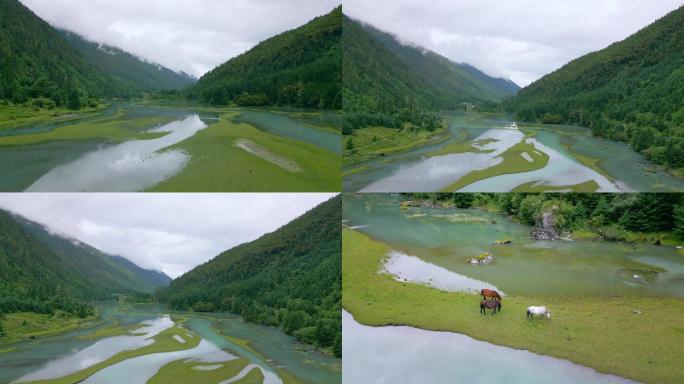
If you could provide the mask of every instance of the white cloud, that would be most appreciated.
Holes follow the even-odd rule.
[[[199,76],[269,37],[304,24],[315,17],[329,12],[339,4],[339,0],[144,0],[20,0],[23,4],[52,25],[79,33],[90,40],[114,46],[152,62],[158,63],[176,71],[182,71]]]
[[[261,193],[209,194],[175,194],[127,193],[121,194],[91,193],[66,194],[6,193],[0,195],[0,207],[47,226],[49,230],[87,243],[105,252],[123,256],[145,268],[162,270],[172,277],[176,277],[228,249],[273,231],[329,198],[335,194],[292,193],[274,194]]]
[[[683,4],[682,0],[577,0],[571,1],[549,0],[479,1],[451,0],[435,0],[428,2],[416,0],[345,0],[343,8],[345,14],[397,35],[403,39],[435,51],[457,62],[469,63],[491,75],[507,77],[523,86],[560,67],[571,60],[590,52],[601,49],[634,33]]]

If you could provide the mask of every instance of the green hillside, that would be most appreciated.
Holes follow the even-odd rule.
[[[116,80],[108,76],[86,60],[66,41],[62,35],[16,0],[0,0],[0,99],[17,103],[23,103],[32,99],[43,98],[51,100],[58,106],[68,106],[75,109],[80,108],[81,99],[120,96],[126,94],[125,88]]]
[[[202,77],[195,86],[189,89],[188,96],[213,105],[225,105],[233,102],[239,105],[277,105],[329,109],[340,109],[341,103],[340,84],[341,80],[340,63],[340,40],[342,32],[341,15],[341,6],[326,15],[318,17],[301,27],[279,34],[260,43],[250,50],[213,69]]]
[[[277,230],[249,243],[243,244],[224,252],[213,259],[174,280],[168,288],[160,290],[157,294],[158,299],[177,309],[190,309],[198,311],[227,311],[240,314],[248,321],[281,326],[286,333],[294,335],[302,341],[326,348],[331,346],[339,357],[341,345],[340,303],[341,295],[341,197],[337,196],[313,209]]]
[[[57,309],[83,314],[92,310],[86,302],[90,300],[110,298],[115,294],[132,294],[150,292],[158,287],[167,285],[171,278],[159,272],[145,270],[120,257],[107,255],[85,244],[50,233],[41,225],[4,211],[0,210],[0,313],[25,312],[49,313]]]
[[[150,63],[117,48],[88,41],[77,34],[69,31],[59,30],[66,40],[90,63],[109,75],[117,79],[132,91],[168,90],[182,88],[195,82],[195,78],[183,73],[178,73],[157,64]]]
[[[408,122],[422,127],[435,123],[426,118],[424,112],[462,108],[463,103],[483,105],[497,102],[517,92],[518,86],[508,80],[491,77],[469,65],[455,63],[436,53],[417,46],[401,43],[397,37],[351,19],[345,16],[343,22],[343,84],[344,108],[347,124],[346,133],[353,129],[376,125],[397,128]]]
[[[506,103],[506,108],[517,113],[522,120],[552,123],[572,123],[590,127],[595,135],[627,142],[637,151],[644,153],[650,160],[674,168],[684,168],[684,6],[676,10],[624,40],[613,44],[602,50],[582,56],[521,90],[516,97]]]
[[[51,232],[42,225],[17,216],[17,221],[38,240],[49,248],[55,255],[59,257],[63,265],[78,273],[81,277],[89,282],[98,297],[108,297],[114,292],[124,293],[133,292],[152,293],[156,288],[168,285],[171,279],[161,272],[144,269],[123,257],[107,254],[85,243],[58,235]]]

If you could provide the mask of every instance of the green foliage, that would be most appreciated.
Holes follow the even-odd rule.
[[[345,119],[344,134],[350,134],[352,130],[369,126],[400,128],[406,123],[430,130],[436,129],[438,119],[430,112],[446,109],[464,109],[464,103],[492,104],[517,91],[518,87],[509,81],[490,77],[470,66],[453,62],[433,52],[399,42],[396,37],[355,21],[345,16],[343,20],[342,47],[342,70],[343,74],[342,85]]]
[[[454,203],[457,208],[468,208],[472,207],[473,201],[474,203],[475,195],[474,194],[466,193],[454,193],[453,195],[453,199]]]
[[[119,81],[107,75],[84,59],[64,38],[61,34],[39,18],[17,0],[0,0],[0,100],[8,100],[18,104],[37,98],[51,99],[58,106],[68,106],[73,109],[77,107],[76,98],[81,96],[92,97],[106,97],[123,96],[128,92]]]
[[[262,93],[256,94],[250,94],[245,92],[235,98],[234,101],[238,106],[262,106],[268,104],[268,96]]]
[[[340,233],[341,211],[341,197],[338,196],[322,204],[277,230],[252,242],[240,245],[225,252],[173,281],[168,288],[160,289],[156,296],[161,301],[176,309],[190,309],[207,308],[210,302],[215,309],[240,314],[248,321],[279,326],[302,341],[315,344],[321,347],[332,348],[341,332],[341,246]]]
[[[404,196],[413,200],[427,200],[434,203],[452,200],[458,208],[482,207],[494,209],[515,217],[525,224],[536,225],[544,213],[552,213],[557,229],[568,230],[587,228],[600,229],[605,238],[618,241],[626,239],[624,231],[651,233],[674,231],[684,236],[684,196],[676,193],[636,193],[614,194],[589,193],[411,193]]]
[[[637,151],[641,152],[652,161],[673,168],[684,168],[684,6],[680,8],[624,40],[579,58],[521,90],[516,97],[504,103],[506,108],[517,113],[519,118],[529,121],[539,120],[544,123],[571,123],[590,127],[594,135],[627,142]]]
[[[675,232],[682,237],[684,237],[684,201],[674,207],[674,214]]]
[[[226,105],[233,102],[239,105],[276,105],[328,109],[341,109],[340,83],[341,79],[340,63],[341,59],[340,42],[342,31],[342,11],[340,6],[328,14],[317,18],[299,28],[285,32],[262,42],[247,52],[240,55],[219,66],[203,76],[196,85],[188,89],[188,96],[212,105]]]
[[[59,309],[83,318],[93,315],[93,309],[87,302],[91,300],[110,298],[115,292],[136,295],[136,289],[151,291],[155,287],[161,285],[159,273],[142,269],[124,258],[106,255],[84,244],[75,244],[72,240],[53,235],[40,225],[0,210],[0,309],[3,313],[30,312],[45,314],[52,314]],[[168,283],[169,278],[164,275]]]

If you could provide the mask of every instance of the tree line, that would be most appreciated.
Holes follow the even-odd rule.
[[[490,208],[514,217],[526,224],[536,225],[544,213],[553,213],[558,229],[570,231],[580,229],[601,230],[606,237],[616,233],[610,229],[616,228],[639,233],[673,232],[684,239],[684,195],[675,193],[625,193],[621,194],[577,193],[446,193],[422,194],[406,194],[413,199],[430,200],[436,202],[450,202],[459,208]]]

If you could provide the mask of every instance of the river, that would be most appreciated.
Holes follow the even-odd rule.
[[[0,355],[0,382],[21,382],[62,377],[106,360],[122,351],[132,350],[153,344],[150,338],[176,325],[169,315],[188,316],[183,325],[187,339],[201,337],[198,345],[189,349],[168,352],[147,354],[127,359],[100,370],[87,378],[84,383],[104,383],[125,382],[130,384],[147,382],[163,366],[174,361],[189,359],[199,362],[214,364],[245,357],[250,363],[241,374],[245,374],[252,369],[259,369],[263,375],[265,384],[279,384],[283,382],[280,369],[306,383],[337,383],[341,381],[340,360],[320,353],[299,343],[276,328],[247,323],[235,315],[214,313],[198,315],[185,312],[170,312],[159,306],[141,304],[130,306],[105,304],[97,306],[105,322],[95,327],[75,331],[49,338],[24,342],[14,345],[17,349]],[[122,325],[143,325],[132,334],[113,336],[93,340],[81,338],[111,324],[115,320]],[[249,340],[249,347],[232,340]],[[226,335],[237,339],[230,339]]]
[[[543,125],[520,125],[520,129],[511,129],[515,121],[507,115],[452,112],[443,114],[448,121],[447,140],[360,163],[346,166],[344,171],[352,171],[344,179],[344,191],[383,192],[435,192],[447,187],[472,171],[489,168],[502,162],[501,154],[515,144],[524,141],[534,145],[536,150],[549,156],[549,163],[539,170],[495,176],[473,182],[459,190],[463,192],[503,192],[512,190],[523,185],[556,188],[562,190],[581,183],[595,182],[600,192],[632,191],[684,191],[684,180],[675,178],[660,170],[626,144],[593,137],[589,129],[571,126]],[[463,139],[464,134],[467,142],[473,143],[487,139],[496,139],[480,146],[486,153],[465,152],[433,156],[429,154]],[[590,167],[578,159],[592,158],[595,165]]]

